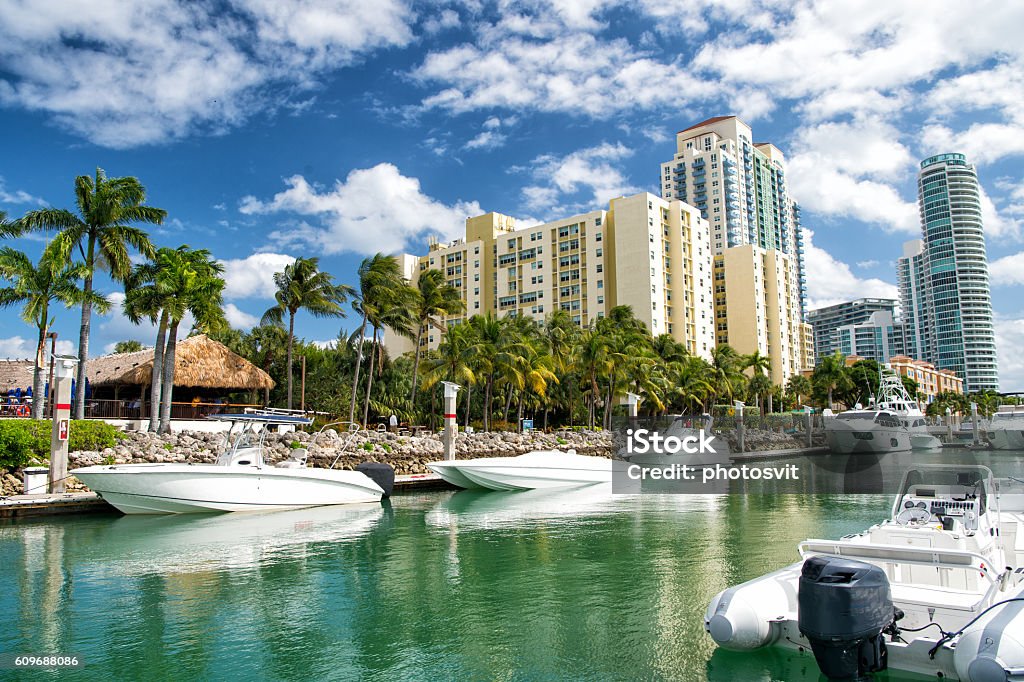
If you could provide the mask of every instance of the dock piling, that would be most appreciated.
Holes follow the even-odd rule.
[[[443,438],[444,456],[446,460],[455,460],[455,440],[457,436],[456,401],[457,392],[462,387],[452,382],[442,382],[444,387],[444,423]]]

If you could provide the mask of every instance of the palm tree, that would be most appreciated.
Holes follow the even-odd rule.
[[[168,304],[172,303],[173,292],[169,290],[166,278],[158,278],[159,270],[158,263],[171,257],[171,249],[161,248],[156,253],[153,260],[136,266],[125,280],[125,298],[123,306],[124,313],[133,324],[139,324],[143,318],[147,318],[156,325],[157,333],[154,348],[154,359],[151,373],[150,396],[150,415],[148,431],[156,433],[160,424],[161,391],[164,368],[163,362],[169,319]]]
[[[752,369],[754,376],[760,375],[765,377],[771,370],[771,362],[770,358],[761,354],[759,350],[755,350],[752,354],[741,356],[741,364],[744,369]],[[760,397],[766,393],[768,397],[768,412],[771,413],[773,409],[771,389],[772,385],[769,379],[766,389],[762,390],[755,394],[758,396],[758,405],[760,408]],[[758,387],[763,387],[764,382],[758,382]]]
[[[739,390],[740,385],[746,381],[741,371],[740,357],[732,347],[727,344],[719,344],[712,351],[711,373],[710,382],[713,386],[712,403],[721,397],[732,399]]]
[[[281,272],[275,273],[274,280],[277,290],[275,298],[278,304],[265,311],[260,324],[282,325],[284,316],[288,314],[287,382],[287,408],[293,409],[293,379],[292,375],[295,315],[301,310],[305,310],[317,317],[345,317],[342,306],[352,292],[351,287],[343,284],[333,284],[333,276],[318,270],[318,258],[299,258]]]
[[[116,343],[113,350],[114,354],[121,354],[137,352],[144,350],[144,345],[139,340],[130,340],[121,341]]]
[[[66,263],[49,248],[44,252],[38,264],[33,264],[25,254],[9,247],[0,249],[0,278],[9,280],[13,286],[0,289],[0,308],[23,303],[20,316],[26,323],[34,325],[38,331],[36,360],[33,375],[33,392],[32,419],[40,419],[42,414],[43,398],[42,370],[44,365],[45,341],[48,330],[53,321],[49,314],[51,302],[59,302],[68,307],[82,303],[86,294],[78,285],[84,274],[84,266],[78,263]],[[99,311],[106,312],[109,308],[109,301],[92,291],[90,303]]]
[[[812,373],[812,384],[828,396],[828,406],[831,410],[834,406],[833,395],[835,390],[844,390],[848,387],[853,385],[848,373],[844,356],[837,350],[833,355],[822,358]]]
[[[788,384],[788,392],[795,397],[798,408],[803,402],[803,397],[810,395],[813,389],[810,379],[802,374],[797,374],[790,377]]]
[[[78,176],[75,181],[75,192],[78,214],[65,209],[47,208],[31,211],[13,224],[18,232],[58,229],[53,245],[60,259],[69,263],[72,251],[77,248],[83,260],[83,291],[77,381],[79,387],[85,386],[93,296],[93,279],[97,268],[106,268],[115,280],[123,281],[131,271],[129,246],[148,258],[154,255],[154,247],[146,232],[129,224],[134,223],[161,224],[168,212],[145,205],[145,188],[135,177],[107,178],[103,170],[97,167],[94,178],[88,175]],[[75,419],[84,418],[85,390],[78,390],[75,399]]]
[[[367,375],[367,384],[362,421],[365,426],[368,420],[376,365],[379,357],[379,366],[383,368],[385,351],[382,344],[378,343],[378,335],[384,327],[403,336],[412,336],[413,317],[411,313],[415,291],[402,279],[401,284],[390,291],[388,297],[382,296],[370,305],[364,304],[366,318],[372,328],[370,364]]]
[[[212,259],[210,252],[204,249],[192,250],[185,246],[175,249],[162,249],[157,261],[157,279],[160,286],[173,293],[165,303],[168,320],[167,339],[163,357],[163,373],[161,383],[160,417],[159,432],[164,433],[169,432],[178,329],[180,323],[187,313],[191,313],[194,320],[193,328],[204,331],[215,331],[227,326],[222,307],[222,294],[225,284],[220,275],[223,271],[223,265]]]
[[[400,265],[395,257],[379,253],[363,260],[358,270],[358,290],[354,292],[354,308],[362,317],[358,332],[357,355],[352,383],[349,417],[349,422],[354,422],[360,370],[362,365],[365,333],[371,313],[396,292],[407,286]]]
[[[422,388],[427,391],[441,381],[451,381],[467,387],[465,425],[469,426],[472,389],[478,378],[475,372],[473,327],[468,324],[459,324],[448,328],[437,350],[425,358]]]
[[[444,275],[440,270],[427,270],[421,274],[417,282],[413,314],[417,327],[414,351],[415,356],[412,381],[411,402],[415,404],[420,358],[420,346],[424,330],[428,325],[437,329],[444,335],[446,327],[442,316],[455,314],[465,309],[460,293],[446,282]]]

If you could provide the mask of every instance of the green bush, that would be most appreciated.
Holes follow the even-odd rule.
[[[2,420],[0,424],[0,467],[13,468],[24,466],[33,459],[49,460],[52,425],[51,420]],[[99,451],[113,446],[126,436],[111,425],[97,420],[73,420],[70,424],[69,451]]]
[[[34,440],[28,429],[19,426],[24,422],[14,421],[0,421],[0,467],[12,469],[25,466],[32,460],[34,453]]]

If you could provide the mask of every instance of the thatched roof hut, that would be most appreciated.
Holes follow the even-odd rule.
[[[229,391],[252,390],[269,390],[276,384],[267,373],[244,358],[236,354],[222,344],[203,335],[196,335],[179,342],[176,346],[174,380],[175,387],[187,387],[225,390]],[[132,385],[145,386],[151,383],[154,354],[153,348],[141,351],[104,356],[90,360],[87,369],[91,386],[95,388]]]
[[[0,360],[0,394],[5,395],[11,389],[21,388],[24,389],[32,386],[35,362],[32,360],[11,360]]]

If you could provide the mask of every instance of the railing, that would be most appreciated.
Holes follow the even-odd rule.
[[[85,418],[90,419],[120,419],[131,420],[149,418],[149,403],[141,404],[139,400],[105,400],[87,400],[85,407]],[[258,408],[263,406],[254,404],[216,403],[192,402],[172,402],[170,419],[175,420],[201,420],[212,414],[242,412],[246,408]]]

